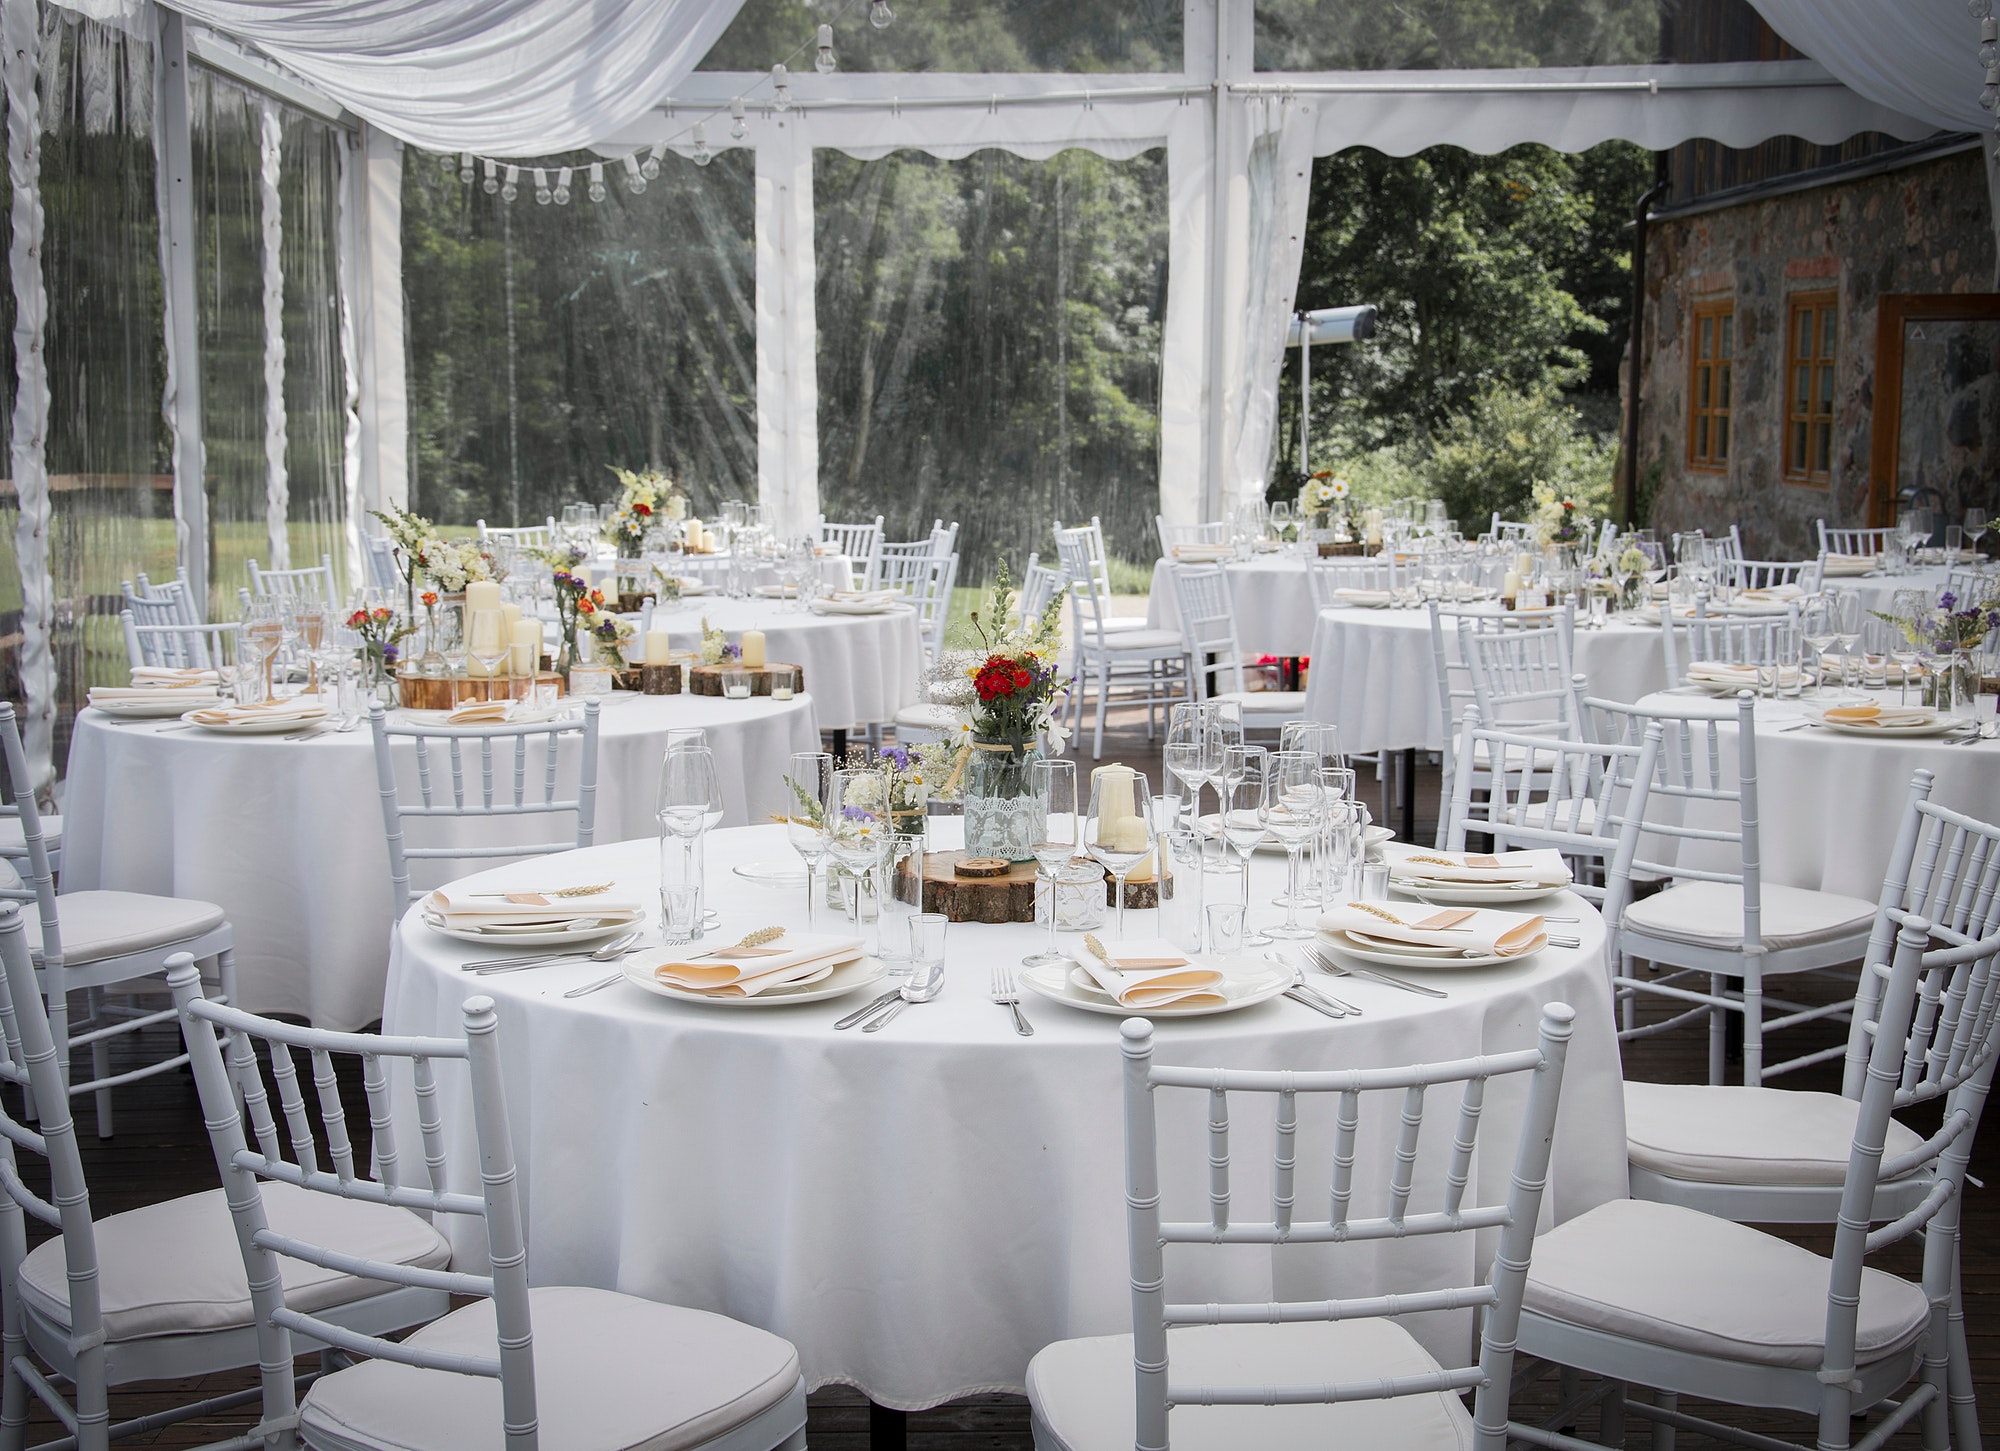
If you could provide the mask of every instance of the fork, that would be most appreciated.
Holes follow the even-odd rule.
[[[1008,1007],[1013,1017],[1015,1030],[1019,1036],[1032,1036],[1034,1031],[1020,1009],[1020,997],[1013,966],[1004,960],[994,963],[991,976],[991,1001],[996,1005]]]

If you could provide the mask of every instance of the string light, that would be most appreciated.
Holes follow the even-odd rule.
[[[468,186],[473,182],[475,174],[475,157],[470,153],[462,153],[459,162],[458,176],[461,183]]]
[[[497,174],[497,163],[490,158],[485,160],[483,164],[484,176],[482,188],[485,193],[491,195],[497,193],[499,189],[499,182]]]
[[[635,195],[641,194],[646,190],[647,182],[641,171],[637,154],[627,154],[622,160],[626,173],[626,183],[629,192]]]
[[[887,29],[894,21],[895,17],[887,0],[872,0],[869,15],[869,24],[876,30]]]
[[[693,147],[691,158],[697,166],[707,166],[713,158],[707,143],[705,123],[696,122],[692,129]]]
[[[542,168],[535,168],[532,173],[535,190],[535,201],[541,205],[548,205],[552,200],[552,193],[549,186],[546,170]]]
[[[773,105],[778,112],[783,113],[791,108],[792,100],[789,88],[789,70],[782,62],[772,67],[771,75],[774,91]]]
[[[517,200],[519,193],[518,181],[519,177],[519,167],[509,164],[504,171],[504,178],[500,193],[503,201],[511,203]]]
[[[589,167],[587,194],[592,203],[600,203],[606,200],[607,192],[604,180],[602,163],[594,163]]]
[[[833,46],[833,27],[829,24],[821,24],[818,29],[817,52],[815,67],[818,72],[823,75],[832,73],[836,68],[837,62]]]
[[[553,191],[553,199],[556,204],[562,206],[568,205],[571,199],[571,189],[570,185],[574,170],[566,166],[558,171]]]
[[[660,173],[662,156],[664,151],[664,143],[654,146],[641,165],[641,175],[648,180],[656,179]]]
[[[741,97],[731,100],[730,109],[732,120],[730,132],[731,139],[742,141],[748,133],[745,118],[745,104]]]

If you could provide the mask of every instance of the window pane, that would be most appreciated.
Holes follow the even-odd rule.
[[[1733,368],[1725,363],[1719,370],[1719,407],[1726,409],[1731,406],[1731,388]]]
[[[869,4],[827,8],[807,0],[748,0],[697,69],[767,72],[773,63],[786,60],[795,72],[813,65],[812,45],[820,22],[834,23],[837,65],[842,72],[1157,72],[1180,70],[1184,11],[1178,0],[913,0],[893,4],[894,22],[881,30],[868,24]]]
[[[1809,309],[1801,309],[1796,314],[1796,356],[1801,359],[1811,359],[1814,355],[1813,340],[1813,312]]]
[[[815,156],[819,417],[822,508],[835,521],[887,512],[890,538],[916,539],[936,516],[960,521],[961,583],[975,584],[989,575],[994,551],[1041,549],[1052,522],[1102,515],[1113,552],[1136,562],[1155,557],[1149,524],[1156,507],[1160,341],[1166,278],[1166,164],[1161,150],[1121,163],[1073,149],[1039,162],[990,149],[950,163],[912,152],[866,162],[822,149]]]
[[[1719,318],[1720,336],[1719,356],[1726,359],[1733,356],[1733,311],[1722,313]]]
[[[1698,356],[1705,360],[1713,356],[1713,337],[1716,318],[1712,315],[1704,314],[1698,317]]]
[[[1828,307],[1820,309],[1820,350],[1822,356],[1831,357],[1835,351],[1836,339],[1836,315],[1834,307]]]
[[[693,508],[706,513],[723,500],[756,497],[753,205],[754,165],[749,150],[727,150],[705,167],[669,154],[658,177],[640,196],[609,180],[606,201],[589,203],[579,175],[570,205],[535,205],[528,177],[512,205],[441,170],[436,156],[411,152],[405,168],[404,207],[412,508],[451,525],[535,523],[574,499],[606,501],[617,489],[610,468],[662,468],[688,488]]]
[[[1810,411],[1810,367],[1800,366],[1794,370],[1794,388],[1792,406],[1792,411],[1796,413],[1806,413]]]
[[[1706,410],[1711,407],[1712,368],[1705,366],[1696,369],[1696,407]]]
[[[1710,415],[1702,414],[1695,418],[1695,455],[1698,460],[1707,461],[1710,457],[1709,441],[1710,437]]]
[[[1831,402],[1833,394],[1833,368],[1823,364],[1819,369],[1818,392],[1816,402],[1816,411],[1822,414],[1831,413]]]
[[[1787,461],[1788,469],[1795,472],[1804,472],[1809,468],[1807,448],[1808,425],[1802,422],[1793,423],[1791,434],[1791,444]]]
[[[1729,419],[1727,415],[1717,415],[1715,423],[1715,433],[1716,443],[1714,455],[1718,461],[1727,460],[1729,449]]]
[[[1830,471],[1831,433],[1830,423],[1822,422],[1816,426],[1816,445],[1813,466],[1813,472],[1823,474]]]

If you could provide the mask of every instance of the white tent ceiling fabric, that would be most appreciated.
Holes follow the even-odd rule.
[[[690,73],[734,17],[742,0],[173,0],[173,6],[191,19],[251,45],[354,113],[404,141],[436,151],[527,157],[578,149],[628,126]]]
[[[1942,130],[1988,130],[1994,119],[1976,103],[1984,75],[1976,59],[1981,27],[1959,0],[1751,0],[1755,7],[1786,42],[1814,58],[1858,94]]]

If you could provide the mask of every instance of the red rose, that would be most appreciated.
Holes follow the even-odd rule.
[[[350,615],[347,621],[347,628],[360,628],[368,621],[368,612],[364,609],[358,609]]]
[[[653,511],[650,505],[640,502],[635,502],[632,507],[632,512],[643,517],[649,517]]]

